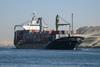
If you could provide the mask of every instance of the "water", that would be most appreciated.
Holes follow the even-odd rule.
[[[83,48],[85,49],[81,48],[80,50],[44,50],[28,49],[21,49],[7,48],[9,49],[5,48],[1,48],[0,51],[0,67],[100,67],[100,49],[98,48]]]

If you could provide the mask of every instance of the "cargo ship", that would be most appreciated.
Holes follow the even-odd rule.
[[[55,25],[56,29],[54,30],[50,30],[46,29],[49,27],[43,25],[43,22],[42,17],[39,17],[33,16],[31,21],[30,22],[26,24],[16,25],[14,27],[14,44],[16,48],[21,49],[52,49],[67,50],[71,50],[78,47],[78,44],[79,46],[82,42],[84,38],[79,36],[72,36],[70,32],[70,30],[71,24],[69,23],[60,23],[60,17],[61,16],[57,15],[55,21],[56,19]],[[69,28],[70,29],[66,32],[65,30],[59,30],[60,25],[61,26],[68,26]]]

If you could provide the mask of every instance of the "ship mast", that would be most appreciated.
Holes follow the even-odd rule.
[[[74,34],[73,23],[73,12],[71,18],[72,16],[72,30],[71,34],[73,35]]]
[[[32,18],[31,23],[32,25],[32,21],[33,21],[35,17],[35,13],[33,13],[33,17]]]
[[[40,17],[39,16],[38,21],[40,24],[39,23],[40,29],[40,33],[42,30],[42,17]]]
[[[70,36],[70,23],[69,23],[66,21],[61,17],[57,14],[56,19],[56,31],[60,31],[58,30],[59,26],[69,26],[68,36]],[[60,18],[65,22],[67,23],[59,23]]]
[[[57,13],[56,20],[56,31],[58,31],[58,29],[59,17]]]

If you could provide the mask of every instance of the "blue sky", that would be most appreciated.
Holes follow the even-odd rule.
[[[13,39],[13,31],[14,25],[24,23],[22,22],[29,21],[31,19],[32,15],[33,11],[34,12],[38,15],[43,17],[43,18],[51,28],[54,28],[55,21],[55,17],[57,13],[58,14],[60,15],[69,22],[71,22],[71,13],[74,13],[74,28],[76,29],[81,26],[86,26],[90,25],[89,26],[93,25],[97,26],[96,25],[100,26],[100,0],[0,0],[0,32],[1,30],[0,35],[0,40],[7,39]]]

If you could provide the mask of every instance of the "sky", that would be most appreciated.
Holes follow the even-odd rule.
[[[54,28],[55,20],[55,16],[58,14],[66,20],[66,21],[71,22],[71,15],[73,12],[74,16],[74,29],[76,29],[82,26],[100,26],[100,0],[0,0],[0,40],[13,40],[14,34],[14,25],[23,23],[27,21],[30,21],[32,16],[33,11],[35,13],[36,13],[37,17],[38,16],[44,17],[43,18],[50,28]]]

